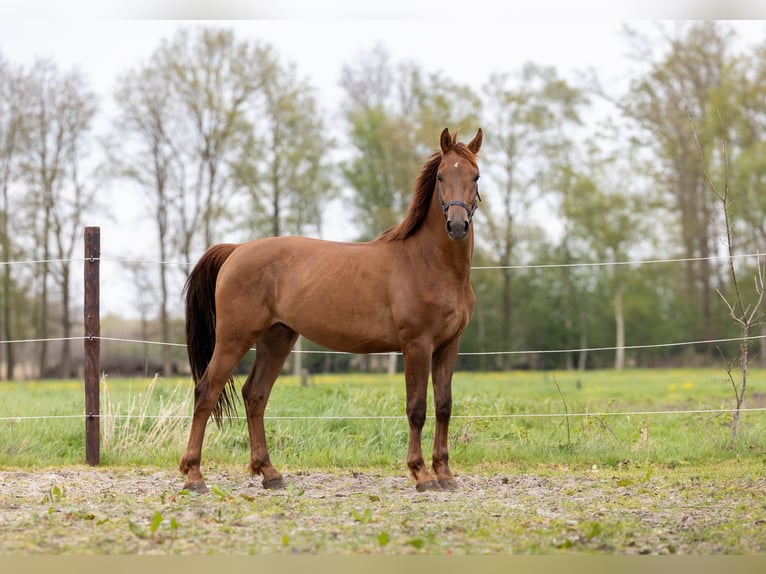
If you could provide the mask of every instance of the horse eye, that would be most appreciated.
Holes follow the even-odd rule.
[[[443,182],[443,176],[440,172],[438,175],[437,173],[437,179],[439,182]]]
[[[474,182],[478,182],[479,178],[480,180],[480,175],[476,175],[474,178]]]

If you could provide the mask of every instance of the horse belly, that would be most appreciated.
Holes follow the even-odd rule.
[[[333,285],[319,280],[322,285],[309,286],[301,293],[284,301],[280,306],[280,320],[313,342],[334,351],[354,353],[364,353],[385,352],[399,350],[399,340],[384,293],[370,287],[361,287],[354,284],[341,284]]]

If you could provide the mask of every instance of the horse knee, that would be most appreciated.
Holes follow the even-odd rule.
[[[419,400],[413,400],[407,403],[406,413],[411,426],[418,428],[422,428],[425,423],[427,406],[426,401],[417,399]]]
[[[262,415],[264,414],[268,398],[266,394],[262,392],[254,393],[247,393],[244,388],[242,394],[246,410],[249,415]]]
[[[434,413],[437,421],[445,422],[449,422],[451,416],[452,406],[452,402],[451,397],[450,399],[438,400],[435,401],[435,409]]]

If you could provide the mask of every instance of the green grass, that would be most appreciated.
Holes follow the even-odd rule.
[[[732,391],[722,370],[698,369],[569,372],[456,373],[453,388],[454,403],[449,446],[455,472],[486,471],[511,461],[520,468],[546,464],[615,467],[626,462],[680,465],[742,457],[765,457],[766,411],[743,413],[737,445],[729,449],[730,413],[656,414],[668,411],[721,409],[733,406]],[[275,386],[267,411],[267,434],[273,463],[281,470],[328,468],[374,468],[393,473],[403,473],[407,442],[407,424],[404,415],[404,385],[402,375],[315,375],[304,389],[295,377],[285,376]],[[175,466],[185,446],[192,403],[192,384],[184,379],[146,380],[108,379],[102,382],[102,464],[115,466],[138,465]],[[83,389],[79,381],[31,381],[0,384],[0,466],[27,467],[80,464],[84,458]],[[250,456],[245,420],[237,419],[219,429],[210,423],[205,443],[203,464],[245,464]],[[745,407],[763,407],[766,394],[766,371],[753,369]],[[432,404],[424,432],[424,453],[429,457],[433,433]]]

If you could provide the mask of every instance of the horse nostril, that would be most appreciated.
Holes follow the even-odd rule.
[[[452,232],[452,225],[450,220],[447,220],[446,224],[447,232],[450,233]]]
[[[467,234],[469,227],[469,222],[467,219],[464,223],[464,230]]]

